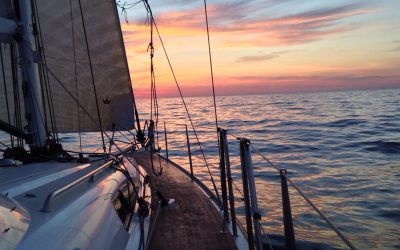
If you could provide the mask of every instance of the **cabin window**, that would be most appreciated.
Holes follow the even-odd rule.
[[[135,207],[137,198],[136,193],[133,189],[133,185],[129,182],[125,182],[121,187],[116,194],[114,198],[114,207],[116,211],[126,230],[128,230]]]

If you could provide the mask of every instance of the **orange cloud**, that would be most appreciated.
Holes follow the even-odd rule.
[[[350,17],[366,14],[375,10],[365,8],[360,4],[352,4],[331,8],[326,8],[308,11],[297,14],[283,16],[275,18],[267,18],[258,16],[252,17],[253,12],[245,3],[222,4],[217,4],[209,6],[211,29],[214,37],[222,35],[229,36],[229,42],[223,44],[224,46],[229,45],[237,45],[250,44],[258,46],[271,46],[307,43],[325,38],[329,36],[346,32],[359,28],[356,24],[339,24],[340,21]],[[162,26],[164,35],[187,36],[200,35],[204,35],[205,27],[204,9],[200,7],[190,10],[162,13],[154,18]]]
[[[314,49],[312,42],[319,42],[326,45],[327,38],[348,36],[366,26],[364,22],[349,22],[350,18],[359,18],[378,10],[367,7],[363,4],[349,4],[336,7],[321,7],[313,10],[275,17],[260,15],[255,7],[244,1],[235,3],[222,3],[209,6],[209,16],[217,89],[217,94],[262,93],[271,92],[328,90],[342,88],[352,88],[391,87],[399,85],[397,74],[387,65],[395,65],[394,59],[377,60],[384,57],[368,57],[369,53],[359,54],[357,58],[343,51],[343,60],[336,52],[328,64],[329,49],[322,52]],[[207,95],[211,94],[204,12],[203,6],[184,10],[163,12],[154,16],[163,37],[179,81],[185,95]],[[149,56],[146,52],[149,41],[149,28],[143,20],[130,20],[130,23],[122,26],[136,96],[149,97]],[[160,96],[177,96],[177,91],[157,37],[154,33],[156,51],[155,64],[157,85]],[[271,1],[265,1],[264,6],[268,5]],[[287,50],[288,45],[295,47]],[[313,50],[311,55],[306,49]]]

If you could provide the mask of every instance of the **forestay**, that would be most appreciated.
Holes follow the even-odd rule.
[[[129,73],[116,5],[113,0],[81,0],[82,14],[78,0],[36,0],[39,27],[42,36],[47,70],[52,73],[49,77],[58,132],[77,132],[80,128],[82,132],[99,131],[100,126],[96,104],[95,88],[97,92],[97,98],[103,130],[110,130],[113,123],[125,129],[132,129],[134,125],[133,120],[134,109],[133,104],[133,96]],[[93,86],[88,53],[91,57],[95,87]],[[86,32],[89,50],[87,51],[84,28],[86,28]],[[79,106],[75,100],[79,100]]]

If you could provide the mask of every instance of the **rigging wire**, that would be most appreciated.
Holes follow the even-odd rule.
[[[150,17],[153,19],[154,25],[155,28],[157,33],[165,55],[170,68],[172,74],[179,93],[182,103],[184,106],[187,115],[189,120],[196,139],[202,153],[203,158],[204,158],[209,175],[213,185],[214,190],[219,201],[220,201],[220,196],[213,177],[209,167],[209,165],[203,150],[195,128],[191,117],[187,106],[185,101],[180,87],[178,82],[170,60],[163,41],[157,26],[157,24],[154,18]]]
[[[77,71],[76,54],[75,37],[73,9],[72,6],[72,0],[70,0],[70,11],[71,25],[72,39],[73,51],[74,71],[75,81],[76,95],[76,99],[79,100],[78,81]],[[78,126],[79,141],[79,145],[81,153],[82,151],[82,139],[81,128],[80,113],[80,109],[78,103],[77,106]]]
[[[99,146],[96,150],[91,153],[92,154],[100,154],[104,155],[106,153],[97,153],[101,148],[102,150],[102,146],[103,145]]]
[[[328,225],[343,241],[350,249],[354,250],[356,249],[354,246],[341,232],[331,221],[330,219],[326,217],[324,213],[318,208],[315,205],[295,184],[290,178],[286,176],[287,181],[291,183],[292,185],[297,191],[306,201],[318,214]]]
[[[118,1],[112,0],[107,0],[111,3],[113,4],[115,3],[120,9],[121,7],[121,15],[123,15],[126,22],[128,23],[127,12],[127,10],[132,8],[134,7],[143,1],[144,0],[140,0],[133,3],[129,3],[126,1],[123,2],[119,0]]]
[[[16,47],[14,43],[10,43],[10,56],[12,61],[11,66],[12,75],[13,83],[14,103],[14,118],[16,127],[22,130],[22,123],[21,106],[19,94],[18,79],[17,66],[16,51]],[[21,138],[17,138],[17,144],[19,147],[23,146],[23,139]]]
[[[125,157],[129,162],[137,171],[141,176],[145,178],[145,176],[139,169],[132,161],[129,157]],[[120,152],[120,154],[124,156],[125,153],[122,150],[118,145],[114,144],[119,152]],[[104,134],[110,141],[111,139],[105,131]],[[122,163],[122,165],[126,168],[124,164]],[[126,171],[128,172],[127,168]],[[124,161],[120,161],[122,162]]]
[[[7,148],[11,148],[9,146],[0,141],[0,144],[5,147]]]
[[[349,239],[346,238],[342,233],[324,213],[310,200],[294,182],[286,175],[285,176],[286,180],[294,187],[299,194],[314,210],[327,224],[342,240],[351,250],[356,249]],[[254,145],[250,144],[251,148],[258,154],[266,161],[270,164],[270,166],[277,170],[279,173],[281,169],[278,167],[265,156],[256,148],[255,149]],[[231,134],[231,136],[235,137],[236,139],[241,138]]]
[[[124,133],[123,134],[121,130],[117,129],[117,133],[118,131],[129,143],[130,144],[135,145],[137,146],[138,144],[135,139],[135,137],[133,137],[134,139],[134,141],[131,141]]]
[[[55,138],[57,143],[59,143],[59,140],[56,120],[55,115],[54,104],[52,96],[51,86],[49,83],[49,76],[48,71],[44,69],[46,68],[41,67],[42,71],[42,75],[43,77],[46,94],[47,101],[49,108],[50,121],[54,138]],[[39,53],[40,51],[41,58],[44,62],[46,65],[46,57],[45,52],[43,46],[43,35],[42,37],[40,18],[38,12],[36,0],[34,0],[30,3],[32,3],[34,16],[35,18],[35,23],[38,24],[34,27],[38,30],[39,35],[37,40]],[[46,122],[47,124],[47,119]]]
[[[263,235],[264,237],[265,235],[269,248],[269,249],[273,250],[273,248],[267,233],[265,231],[263,226],[260,222],[259,220],[258,223],[262,231]]]
[[[217,109],[216,100],[215,87],[213,70],[212,55],[211,50],[210,35],[209,28],[208,15],[207,6],[207,2],[208,1],[204,0],[204,9],[206,24],[207,35],[208,47],[209,60],[211,79],[212,86],[213,100],[214,109],[215,121],[215,125],[217,137],[218,145],[218,149],[220,146],[220,140],[218,130],[218,122]]]
[[[241,198],[239,199],[243,200],[244,198],[244,196],[242,192],[238,187],[234,181],[233,176],[232,178],[232,183],[234,186],[236,190],[241,196]],[[192,156],[193,156],[204,162],[204,159],[201,157],[197,155],[193,154]],[[209,163],[210,165],[211,166],[215,168],[216,169],[220,168],[211,163]],[[183,152],[182,150],[181,152]]]
[[[3,49],[1,45],[0,46],[0,52],[1,62],[2,74],[4,86],[5,99],[7,112],[8,123],[11,124],[10,111],[9,103],[8,98],[8,94],[6,80],[4,64],[3,55]],[[10,139],[12,149],[14,146],[13,137],[10,133]]]
[[[135,140],[135,134],[131,131],[125,128],[124,126],[117,124],[117,127],[121,128],[118,130],[121,130],[122,128],[122,130],[127,132],[132,135]]]
[[[32,112],[35,113],[36,114],[31,115],[31,118],[35,118],[36,124],[42,123],[45,128],[46,128],[46,124],[45,120],[41,112],[40,111],[40,105],[35,95],[31,94],[29,99],[31,103],[30,102],[30,107],[32,108]],[[25,47],[30,53],[34,53],[34,51],[26,43],[22,42],[22,46],[26,46]],[[25,79],[34,79],[34,77],[30,75],[29,76],[30,71],[24,71],[25,75]],[[29,63],[26,58],[23,58],[22,63],[24,64],[25,68],[28,68]],[[30,84],[26,84],[23,87],[27,88],[29,92],[32,92],[32,87]],[[39,127],[40,126],[35,126],[37,135],[40,136]],[[37,115],[35,112],[37,111],[32,106],[36,106],[38,111],[39,111]],[[47,128],[45,131],[46,134],[44,135],[47,139],[47,132],[48,134]]]
[[[136,121],[137,129],[135,126],[134,128],[136,131],[136,137],[134,134],[135,142],[136,140],[142,144],[144,143],[144,132],[141,128],[139,115],[134,94],[133,89],[131,78],[129,71],[128,62],[126,61],[126,69],[129,77],[128,83],[131,89],[131,94],[133,103],[134,111],[134,117],[136,117]],[[118,7],[121,8],[121,15],[124,15],[126,23],[128,23],[127,13],[127,9],[133,8],[135,6],[142,2],[142,0],[137,1],[133,3],[129,3],[126,1],[122,2],[121,0],[116,1],[114,0],[106,0],[108,1],[117,9]],[[119,32],[121,36],[122,41],[123,40],[123,36],[121,31],[119,28]],[[119,25],[120,27],[119,19],[117,19]],[[126,54],[124,51],[125,56],[125,60],[126,58]]]
[[[48,138],[49,132],[47,121],[48,121],[47,116],[46,103],[45,96],[45,92],[43,91],[44,87],[44,73],[42,69],[41,70],[40,65],[38,65],[39,80],[40,88],[43,110],[44,120],[43,124],[45,129],[45,137]],[[40,52],[40,44],[37,29],[37,16],[35,10],[35,5],[34,0],[30,0],[31,12],[33,13],[32,16],[32,24],[33,34],[35,42],[34,44],[36,49],[36,52]]]
[[[159,109],[157,95],[156,82],[154,66],[154,56],[155,54],[153,34],[154,34],[154,23],[153,14],[151,9],[147,1],[148,0],[144,0],[143,2],[147,12],[150,19],[150,41],[148,46],[147,51],[150,52],[150,70],[151,92],[151,96],[150,100],[151,102],[150,119],[154,121],[154,126],[156,134],[157,142],[157,147],[159,146],[159,142],[158,141],[159,137],[158,128],[158,123]],[[154,114],[154,119],[153,117]]]
[[[81,2],[81,0],[79,0],[79,5],[81,16],[82,23],[84,34],[86,46],[90,68],[91,76],[92,83],[95,97],[95,100],[97,112],[99,126],[100,128],[103,147],[104,152],[106,153],[106,146],[104,136],[104,132],[101,119],[100,110],[95,82],[94,77],[93,67],[91,57],[87,35],[85,23],[83,13]]]
[[[95,125],[99,126],[98,122],[96,120],[82,105],[75,97],[66,87],[60,79],[44,64],[44,65],[47,69],[47,70],[50,74],[56,81],[66,92],[79,106],[88,116],[94,123]],[[99,129],[101,129],[100,126]],[[104,142],[103,145],[104,147]]]

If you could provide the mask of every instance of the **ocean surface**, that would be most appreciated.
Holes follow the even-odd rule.
[[[245,137],[250,139],[252,148],[259,151],[278,167],[287,169],[289,176],[303,191],[352,242],[359,249],[400,249],[400,89],[392,90],[357,91],[295,94],[282,94],[217,97],[217,105],[219,126],[228,130],[229,147],[234,181],[237,213],[244,224],[244,205],[240,191],[242,187],[240,171],[239,144],[235,137]],[[158,102],[159,106],[159,145],[165,155],[164,121],[166,125],[170,159],[189,169],[185,130],[185,125],[188,126],[194,165],[194,174],[212,188],[209,175],[180,98],[160,98]],[[278,172],[253,150],[253,159],[259,207],[262,213],[262,225],[272,240],[283,234],[282,211],[280,181]],[[327,226],[297,192],[289,185],[296,238],[299,244],[299,249],[347,249],[338,236]],[[211,97],[192,97],[185,100],[214,178],[219,186],[218,155],[214,110]],[[98,150],[100,145],[99,137],[91,133],[85,133],[83,140],[86,150]],[[150,99],[136,99],[141,119],[150,119]],[[78,139],[76,135],[60,134],[65,149],[76,150]]]
[[[338,92],[217,97],[217,107],[219,126],[228,130],[229,147],[235,184],[241,190],[239,143],[234,136],[246,137],[251,140],[251,145],[263,154],[278,167],[287,169],[290,177],[303,191],[334,223],[353,243],[359,249],[400,249],[400,89],[389,90]],[[296,240],[304,241],[300,249],[347,249],[339,237],[327,226],[295,190],[290,186],[290,195],[295,228]],[[262,211],[262,224],[266,232],[273,235],[283,235],[281,194],[279,174],[253,150],[253,159],[259,206]],[[165,150],[163,121],[166,122],[169,153],[170,158],[189,169],[185,132],[185,125],[192,131],[180,98],[159,99],[159,127],[160,147]],[[184,98],[204,151],[214,176],[218,180],[218,155],[214,111],[211,97]],[[207,170],[193,132],[189,132],[190,140],[194,158],[194,173],[212,188]],[[140,99],[136,101],[142,118],[149,117],[150,100]],[[240,193],[235,191],[237,211],[243,215],[244,207]]]

